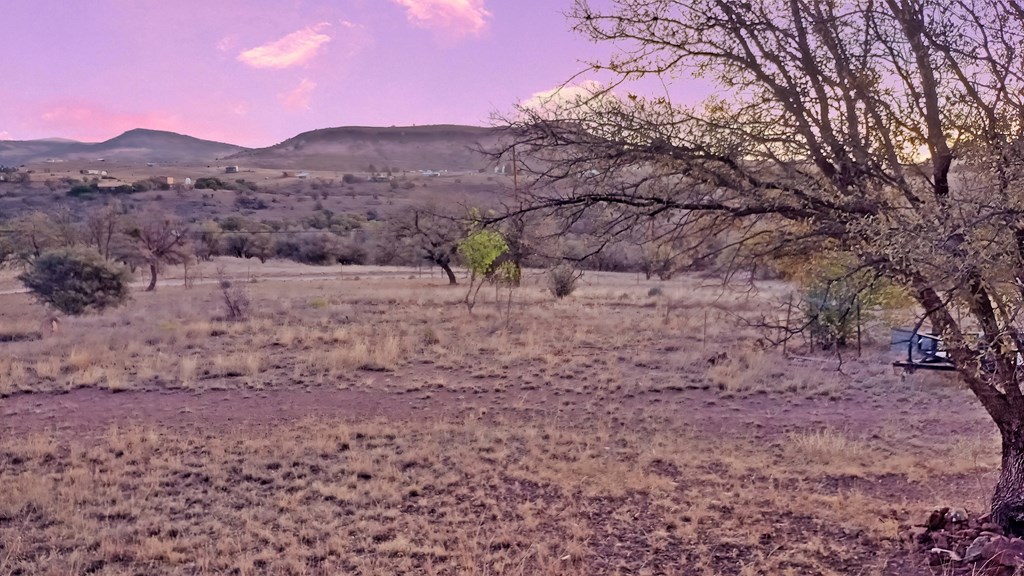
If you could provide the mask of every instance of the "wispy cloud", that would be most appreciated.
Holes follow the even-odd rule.
[[[278,97],[285,109],[291,111],[298,111],[310,109],[310,104],[313,91],[317,88],[317,83],[307,78],[302,80],[296,88],[279,94]]]
[[[230,35],[220,39],[216,46],[219,51],[225,53],[232,52],[235,48],[238,42],[238,35]]]
[[[12,140],[11,135],[8,131],[4,130],[0,132],[0,141],[8,140]]]
[[[238,60],[251,67],[263,69],[283,69],[301,65],[307,63],[317,56],[323,47],[331,41],[331,37],[322,31],[331,25],[323,22],[292,33],[276,41],[241,52],[238,56]]]
[[[455,37],[460,37],[470,35],[477,35],[485,29],[491,14],[485,7],[485,0],[392,0],[406,9],[407,17],[414,25],[425,28],[435,29]]]

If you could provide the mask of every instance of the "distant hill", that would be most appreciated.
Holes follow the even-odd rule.
[[[473,171],[486,168],[491,164],[490,159],[476,150],[482,147],[492,146],[498,142],[498,131],[491,128],[451,125],[429,125],[409,127],[344,127],[321,129],[303,133],[274,146],[241,152],[230,158],[238,164],[258,168],[283,168],[312,170],[367,171],[372,166],[377,169]]]
[[[138,161],[168,163],[173,162],[206,161],[235,154],[246,149],[240,146],[204,140],[171,132],[143,129],[134,129],[102,143],[85,143],[54,138],[42,140],[22,141],[0,141],[0,165],[16,165],[50,159],[67,160],[102,158],[121,161]]]

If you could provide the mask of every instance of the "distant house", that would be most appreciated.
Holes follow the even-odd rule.
[[[297,177],[300,179],[307,179],[310,177],[310,173],[305,171],[297,173]]]
[[[102,176],[106,176],[108,172],[94,169],[84,169],[80,170],[80,174],[85,175]]]
[[[239,172],[239,167],[237,166],[227,166],[225,170],[225,173],[230,174],[234,174]]]
[[[190,177],[186,177],[184,181],[184,185],[186,188],[190,188],[193,186],[193,182],[191,178]]]
[[[154,177],[155,181],[160,184],[165,184],[169,186],[174,185],[175,181],[173,177],[165,176]]]

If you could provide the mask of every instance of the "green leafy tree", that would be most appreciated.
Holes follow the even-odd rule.
[[[29,268],[18,277],[34,297],[67,315],[79,315],[92,311],[98,312],[121,305],[129,299],[130,273],[122,266],[108,261],[93,248],[78,247],[74,248],[62,248],[46,252],[34,259]]]
[[[475,305],[477,295],[487,277],[494,271],[496,263],[500,265],[499,258],[508,251],[508,246],[501,233],[491,230],[479,230],[472,233],[458,244],[457,250],[464,264],[469,270],[471,274],[469,287],[464,302],[471,313]]]

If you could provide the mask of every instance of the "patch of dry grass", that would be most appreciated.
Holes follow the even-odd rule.
[[[472,316],[460,306],[461,289],[386,275],[348,284],[340,294],[334,282],[263,282],[251,285],[254,314],[245,322],[221,322],[216,287],[164,288],[154,294],[140,294],[128,307],[100,317],[68,319],[60,335],[37,341],[0,343],[18,365],[0,361],[0,395],[21,391],[64,391],[80,387],[143,389],[263,389],[290,386],[361,386],[367,372],[395,372],[391,385],[442,376],[454,385],[489,382],[503,390],[511,378],[521,387],[634,395],[669,388],[713,388],[728,397],[766,393],[835,398],[843,393],[835,375],[813,367],[795,365],[754,347],[759,334],[740,321],[738,313],[757,314],[765,295],[725,292],[717,285],[704,286],[694,279],[666,285],[663,296],[647,297],[648,283],[636,284],[629,275],[596,275],[570,299],[555,300],[539,285],[528,285],[517,293],[512,326],[508,330],[493,304],[484,302]],[[9,310],[15,325],[28,326],[43,316],[23,295],[0,297],[0,313]],[[707,360],[725,349],[729,359],[710,367]],[[773,294],[783,288],[769,284],[765,290]]]
[[[717,443],[661,422],[639,420],[634,431],[594,424],[498,418],[482,420],[351,423],[328,421],[211,433],[153,428],[115,428],[97,440],[56,441],[46,436],[0,440],[0,573],[211,574],[588,574],[651,573],[722,574],[841,574],[853,565],[868,572],[881,561],[876,549],[891,542],[908,501],[895,506],[856,486],[833,485],[835,458],[857,467],[857,476],[870,479],[890,473],[883,451],[830,431],[794,436],[776,451],[739,438]],[[911,466],[928,469],[928,459],[920,458]]]
[[[216,288],[160,289],[111,314],[68,320],[59,336],[0,342],[0,397],[89,387],[106,390],[237,390],[242,397],[263,396],[246,390],[370,390],[385,404],[423,401],[423,416],[407,420],[271,422],[233,427],[216,422],[186,430],[149,424],[115,428],[98,438],[37,435],[0,438],[0,574],[562,574],[829,575],[878,569],[901,521],[971,486],[970,495],[986,494],[996,465],[991,437],[977,436],[939,444],[912,426],[934,416],[905,414],[923,398],[960,394],[955,387],[900,386],[882,363],[865,361],[839,373],[827,365],[792,361],[757,346],[758,335],[739,316],[756,317],[767,299],[787,287],[768,283],[761,294],[733,293],[688,278],[666,285],[660,297],[629,275],[591,275],[573,297],[556,301],[538,284],[522,288],[510,328],[488,302],[470,317],[460,304],[462,290],[409,278],[403,272],[345,282],[262,282],[251,286],[254,314],[245,322],[218,321]],[[842,400],[849,388],[886,410],[888,426],[871,431],[822,424],[819,412]],[[0,297],[0,310],[22,331],[42,315],[22,296]],[[431,413],[434,394],[466,407],[451,419]],[[702,407],[713,412],[704,431],[685,424]],[[731,427],[715,427],[728,414]]]

